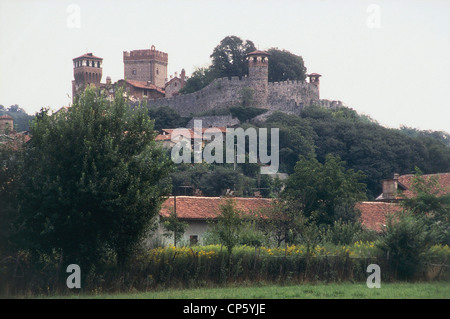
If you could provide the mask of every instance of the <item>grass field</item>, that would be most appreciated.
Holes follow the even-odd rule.
[[[156,291],[136,293],[110,294],[96,293],[98,294],[75,294],[63,296],[56,296],[51,298],[79,298],[102,299],[450,299],[450,282],[431,282],[427,283],[391,283],[381,284],[381,288],[367,288],[366,283],[312,284],[285,286],[268,285],[243,287],[243,286],[216,288],[178,289],[171,289]]]

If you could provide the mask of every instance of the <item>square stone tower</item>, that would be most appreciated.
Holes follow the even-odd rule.
[[[156,50],[154,45],[152,45],[151,49],[127,51],[123,51],[124,73],[124,78],[128,80],[143,81],[149,82],[160,88],[164,88],[167,77],[168,54],[160,51]]]

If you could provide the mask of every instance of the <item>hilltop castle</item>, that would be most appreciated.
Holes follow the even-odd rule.
[[[110,77],[106,77],[106,83],[101,83],[102,73],[102,59],[89,53],[73,59],[74,67],[73,96],[88,84],[107,90],[108,94],[113,95],[117,86],[125,86],[127,97],[133,101],[146,101],[149,107],[169,106],[183,116],[188,116],[216,109],[221,109],[236,106],[247,106],[266,109],[265,116],[275,111],[280,111],[288,113],[299,114],[304,107],[312,105],[320,105],[326,107],[338,107],[343,104],[339,101],[320,100],[320,74],[314,73],[308,75],[309,81],[294,81],[268,82],[268,67],[270,56],[267,52],[258,50],[247,54],[248,68],[248,76],[215,79],[212,83],[197,92],[186,94],[178,94],[180,90],[188,79],[183,68],[179,78],[177,72],[174,77],[167,78],[168,54],[155,49],[155,45],[148,49],[123,52],[124,72],[124,79],[112,84]]]

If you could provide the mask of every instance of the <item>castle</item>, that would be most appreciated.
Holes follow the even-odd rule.
[[[222,109],[237,106],[246,106],[267,109],[266,113],[260,116],[261,119],[275,111],[281,111],[286,113],[299,114],[304,107],[312,105],[320,105],[326,107],[338,107],[343,104],[339,101],[320,100],[320,74],[315,73],[308,74],[309,81],[294,81],[268,82],[268,69],[270,54],[259,50],[249,53],[246,57],[249,71],[247,76],[241,77],[220,78],[216,79],[199,91],[187,94],[179,94],[187,79],[183,68],[179,78],[177,72],[174,77],[167,78],[168,54],[155,49],[154,45],[149,49],[123,52],[124,72],[124,79],[118,81],[113,85],[110,78],[106,78],[106,83],[101,83],[102,73],[102,59],[89,53],[73,59],[74,66],[73,97],[82,88],[89,84],[106,90],[112,96],[118,86],[126,88],[126,96],[133,101],[145,101],[149,107],[169,106],[183,116],[189,116],[217,109]]]

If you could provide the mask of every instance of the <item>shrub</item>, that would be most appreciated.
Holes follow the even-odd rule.
[[[403,212],[395,216],[388,216],[386,228],[383,232],[383,236],[379,243],[379,247],[386,255],[389,260],[389,264],[397,274],[400,279],[411,279],[424,270],[428,252],[434,240],[435,235],[433,231],[428,228],[426,223],[422,218],[416,217],[407,212]]]

